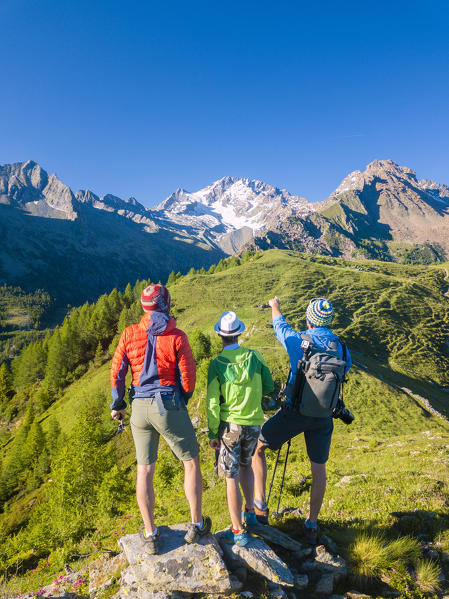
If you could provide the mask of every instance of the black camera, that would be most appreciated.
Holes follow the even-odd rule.
[[[339,399],[336,406],[333,410],[332,414],[333,418],[340,419],[347,425],[351,424],[355,417],[347,408],[346,410],[343,400]]]

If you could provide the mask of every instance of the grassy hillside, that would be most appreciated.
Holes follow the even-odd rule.
[[[449,553],[449,489],[448,422],[424,409],[421,399],[426,399],[442,413],[448,416],[449,356],[449,305],[444,267],[412,267],[374,262],[352,262],[271,250],[238,266],[235,260],[206,274],[195,272],[172,282],[173,311],[179,326],[188,332],[198,363],[198,386],[188,406],[199,436],[205,493],[205,511],[213,516],[215,530],[228,525],[224,485],[213,469],[213,452],[208,448],[205,414],[205,385],[208,359],[219,348],[211,329],[223,310],[234,309],[247,326],[242,342],[263,351],[279,387],[287,373],[287,356],[273,336],[267,300],[277,294],[285,315],[295,327],[303,329],[305,308],[310,297],[328,296],[337,310],[334,330],[343,336],[356,360],[345,391],[346,406],[357,416],[350,428],[337,420],[328,470],[329,484],[321,516],[324,531],[335,539],[352,566],[352,575],[341,584],[341,591],[359,586],[380,597],[397,590],[405,597],[420,597],[444,587],[445,563],[442,558]],[[52,403],[33,418],[28,413],[34,397],[30,391],[13,424],[14,434],[5,439],[1,455],[3,471],[18,445],[17,439],[29,422],[26,440],[31,444],[37,420],[42,431],[40,446],[47,446],[52,469],[42,467],[38,485],[19,481],[0,515],[0,566],[3,572],[5,592],[34,590],[51,581],[67,562],[75,569],[97,556],[100,549],[115,549],[118,535],[138,530],[139,518],[132,488],[135,474],[133,443],[128,425],[122,435],[115,434],[117,424],[109,421],[108,398],[109,357],[117,339],[113,339],[110,350],[105,345],[85,367],[83,373],[52,397]],[[162,442],[156,475],[158,523],[187,520],[187,503],[178,499],[182,483],[182,468]],[[310,487],[310,471],[302,437],[293,442],[281,508],[298,507],[306,514]],[[300,539],[300,524],[287,513],[278,525]],[[134,303],[125,309],[138,314],[135,289]],[[279,473],[274,488],[276,501],[280,478]],[[28,478],[38,477],[35,466]],[[43,460],[38,448],[35,463]],[[275,455],[268,456],[271,471]],[[122,328],[124,318],[116,320]]]

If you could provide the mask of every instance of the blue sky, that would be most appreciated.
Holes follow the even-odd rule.
[[[364,168],[372,159],[389,158],[415,169],[418,175],[449,184],[449,7],[448,0],[352,2],[250,1],[126,2],[91,0],[0,0],[1,45],[0,127],[0,164],[33,159],[75,189],[88,188],[99,194],[112,193],[125,198],[132,195],[149,207],[179,187],[193,191],[225,175],[255,177],[314,201],[325,199],[350,171]]]

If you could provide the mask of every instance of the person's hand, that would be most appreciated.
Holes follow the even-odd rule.
[[[210,440],[210,447],[215,450],[219,450],[220,448],[220,441],[217,437],[217,439],[214,439]]]
[[[279,300],[277,296],[275,296],[275,297],[269,300],[268,303],[271,308],[277,307],[275,308],[280,309],[280,304]]]
[[[123,420],[125,417],[125,410],[112,410],[111,413],[111,418],[117,420]]]
[[[274,318],[282,315],[280,309],[280,304],[279,300],[277,296],[269,300],[269,304],[272,310],[272,317],[274,320]]]

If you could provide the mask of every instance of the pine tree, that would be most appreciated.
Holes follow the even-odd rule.
[[[14,389],[13,391],[11,376],[8,368],[5,362],[0,365],[0,406],[2,407],[6,406],[14,395]]]
[[[94,358],[94,366],[98,368],[102,365],[104,357],[104,353],[101,342],[99,340],[96,350]]]
[[[47,449],[51,462],[59,451],[61,444],[61,429],[59,424],[57,420],[54,416],[51,416],[48,423],[48,428],[46,437],[47,441]]]
[[[134,301],[134,295],[131,286],[129,282],[126,287],[123,295],[124,305],[129,308]]]
[[[175,275],[174,271],[171,271],[167,280],[167,283],[165,284],[169,285],[173,284],[176,280],[176,273]]]
[[[61,334],[58,326],[48,343],[48,355],[45,373],[45,381],[48,385],[48,389],[58,390],[64,386],[67,372],[66,367],[64,346],[61,338]]]
[[[110,318],[117,322],[124,304],[122,297],[119,293],[115,287],[111,292],[108,297],[108,301]]]

